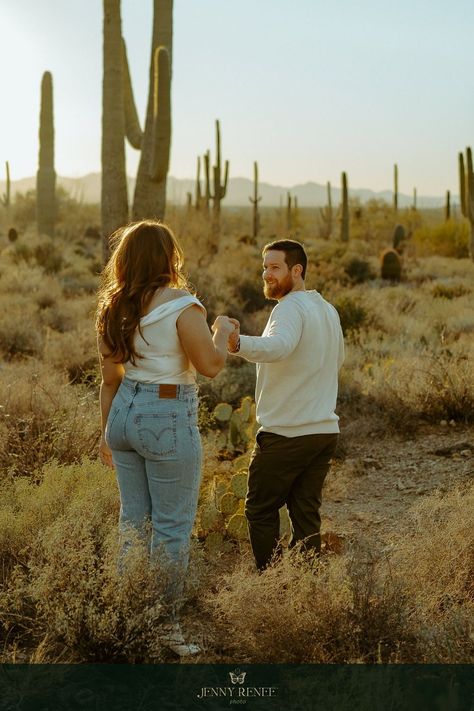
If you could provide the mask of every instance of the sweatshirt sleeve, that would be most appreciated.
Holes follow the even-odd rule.
[[[287,357],[296,347],[300,340],[302,334],[303,322],[302,316],[296,304],[289,302],[277,305],[273,310],[262,336],[240,336],[240,350],[236,354],[251,362],[264,363],[279,361]]]

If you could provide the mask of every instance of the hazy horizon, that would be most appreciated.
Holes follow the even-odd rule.
[[[319,0],[261,0],[257,3],[243,0],[236,6],[213,0],[174,0],[173,127],[170,175],[179,179],[194,179],[196,158],[208,148],[214,153],[214,119],[221,120],[223,159],[230,159],[230,176],[251,178],[253,161],[258,159],[261,181],[280,186],[303,185],[308,182],[339,185],[341,171],[347,171],[352,188],[380,191],[393,189],[393,163],[399,164],[399,192],[411,195],[415,185],[419,195],[443,196],[446,190],[458,193],[457,152],[474,143],[474,92],[467,91],[465,76],[470,60],[470,32],[474,24],[474,6],[465,0],[400,2],[382,7],[378,0],[363,0],[355,6],[336,0],[329,6]],[[0,58],[4,72],[4,107],[0,119],[0,178],[4,180],[4,162],[9,159],[12,181],[37,173],[40,81],[44,70],[53,72],[57,174],[73,178],[100,171],[102,52],[102,3],[92,0],[0,0],[0,21],[4,30]],[[137,107],[142,122],[146,108],[153,0],[122,0],[122,27],[127,46]],[[127,146],[127,175],[135,176],[138,153]]]

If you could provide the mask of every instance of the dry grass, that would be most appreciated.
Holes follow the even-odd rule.
[[[99,418],[96,358],[92,315],[101,244],[83,230],[97,218],[97,210],[83,210],[73,203],[62,214],[57,239],[36,238],[31,222],[31,198],[16,206],[21,223],[18,242],[8,243],[5,228],[0,236],[0,495],[0,550],[3,562],[0,604],[4,661],[160,661],[164,655],[155,638],[163,604],[162,570],[149,565],[144,549],[136,545],[126,574],[118,577],[115,563],[118,496],[113,474],[95,461]],[[195,544],[187,592],[187,602],[197,604],[209,637],[206,660],[239,659],[251,662],[472,662],[473,535],[468,524],[474,493],[469,489],[423,499],[390,549],[381,554],[359,545],[340,556],[328,555],[314,569],[298,556],[287,557],[262,575],[255,574],[246,546],[213,560]],[[473,338],[473,264],[469,259],[443,256],[453,235],[464,235],[464,222],[441,227],[439,215],[400,211],[397,216],[380,202],[363,206],[353,203],[350,245],[319,237],[317,210],[300,210],[291,236],[304,241],[311,259],[306,283],[340,308],[346,334],[347,357],[341,376],[339,412],[347,422],[357,415],[362,429],[372,419],[380,429],[413,432],[422,420],[474,422]],[[246,333],[260,333],[273,304],[262,302],[260,290],[261,248],[266,242],[286,234],[284,209],[262,210],[262,233],[254,244],[250,238],[251,212],[224,210],[218,253],[202,258],[213,237],[208,220],[175,208],[168,217],[183,244],[189,272],[211,320],[221,310],[239,318]],[[254,389],[254,366],[232,359],[225,373],[201,386],[209,407],[222,400],[235,404]],[[410,236],[403,255],[403,282],[389,286],[379,278],[378,253],[390,243],[395,222],[402,222]],[[208,500],[215,475],[226,475],[229,462],[220,461],[208,416],[202,501]]]

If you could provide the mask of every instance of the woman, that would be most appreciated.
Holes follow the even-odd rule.
[[[179,654],[198,652],[196,645],[186,645],[175,614],[189,555],[189,541],[196,512],[200,482],[201,444],[197,421],[197,400],[196,371],[212,378],[224,367],[227,351],[227,340],[234,327],[227,317],[219,316],[212,326],[212,337],[206,322],[206,312],[199,300],[188,291],[182,270],[183,258],[182,250],[168,226],[152,220],[143,220],[122,228],[114,234],[115,249],[102,275],[96,319],[99,355],[102,377],[100,396],[102,434],[99,451],[103,463],[116,469],[121,503],[119,528],[125,540],[127,530],[143,532],[151,519],[151,551],[163,550],[172,566],[174,582],[168,592],[174,607],[172,621],[165,631],[165,638],[171,648]],[[124,539],[121,556],[125,553],[128,544]]]

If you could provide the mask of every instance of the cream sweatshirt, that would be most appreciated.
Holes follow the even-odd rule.
[[[241,336],[238,356],[256,364],[257,377],[256,386],[256,417],[261,430],[289,437],[318,433],[339,433],[338,417],[335,412],[338,386],[338,372],[344,360],[344,342],[337,310],[315,290],[291,292],[281,299],[272,311],[262,336]]]

